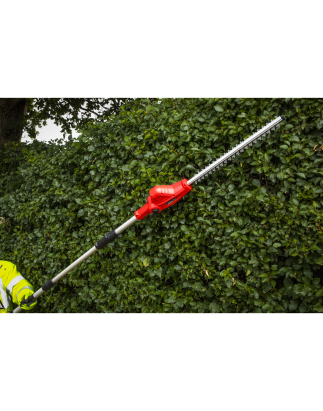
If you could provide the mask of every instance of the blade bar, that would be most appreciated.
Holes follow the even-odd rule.
[[[247,149],[248,145],[256,140],[260,137],[265,135],[270,132],[271,129],[276,127],[281,121],[285,120],[285,116],[280,116],[275,119],[262,128],[232,149],[210,165],[190,179],[187,183],[189,185],[200,179],[208,173],[218,167],[222,163],[228,161],[232,156],[236,156],[240,154],[240,150]]]

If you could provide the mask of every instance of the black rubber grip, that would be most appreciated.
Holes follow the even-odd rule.
[[[43,291],[45,291],[45,292],[52,288],[55,284],[52,280],[50,280],[46,282],[42,287]]]
[[[118,235],[114,229],[113,231],[112,231],[106,235],[100,240],[96,243],[95,242],[95,246],[97,249],[101,249],[103,248],[109,243],[113,241]]]

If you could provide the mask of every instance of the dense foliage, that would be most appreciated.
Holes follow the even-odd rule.
[[[283,114],[288,120],[264,141],[244,152],[235,162],[227,165],[192,189],[180,202],[156,216],[150,216],[132,226],[104,249],[96,252],[39,299],[37,310],[44,312],[323,312],[322,268],[323,262],[323,234],[321,223],[323,216],[322,150],[323,138],[323,99],[287,99],[166,99],[153,103],[143,99],[122,108],[120,112],[104,122],[88,126],[76,142],[68,141],[65,146],[35,142],[30,145],[9,143],[0,153],[0,215],[3,219],[1,225],[0,259],[12,261],[37,289],[89,249],[105,234],[123,223],[145,203],[150,188],[158,184],[169,184],[191,176],[272,119]]]

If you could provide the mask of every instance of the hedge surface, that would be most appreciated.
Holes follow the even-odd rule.
[[[156,216],[150,216],[132,226],[104,249],[96,252],[67,275],[50,291],[40,297],[35,311],[44,312],[323,312],[322,267],[323,263],[322,192],[323,99],[287,99],[165,99],[152,103],[144,99],[137,99],[130,112],[125,105],[119,114],[104,122],[88,126],[76,142],[70,141],[64,146],[52,143],[8,144],[1,149],[0,178],[0,259],[13,262],[21,273],[38,288],[78,258],[107,233],[129,219],[137,209],[145,204],[150,188],[158,184],[170,184],[190,177],[271,120],[283,114],[287,119],[277,131],[198,184],[178,203]]]

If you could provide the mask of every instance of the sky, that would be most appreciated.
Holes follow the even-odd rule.
[[[48,142],[52,140],[59,139],[63,138],[63,135],[61,133],[61,126],[57,126],[54,122],[54,121],[49,119],[48,121],[47,119],[47,125],[40,128],[37,128],[37,131],[39,131],[39,135],[37,135],[37,140],[40,141],[46,141]],[[31,141],[33,140],[28,137],[26,132],[24,132],[21,141],[24,142],[33,142]],[[74,130],[72,130],[72,138],[75,139],[78,137],[79,133],[78,133]],[[65,141],[67,141],[68,137],[67,138],[66,136]],[[64,141],[63,144],[65,144]]]

